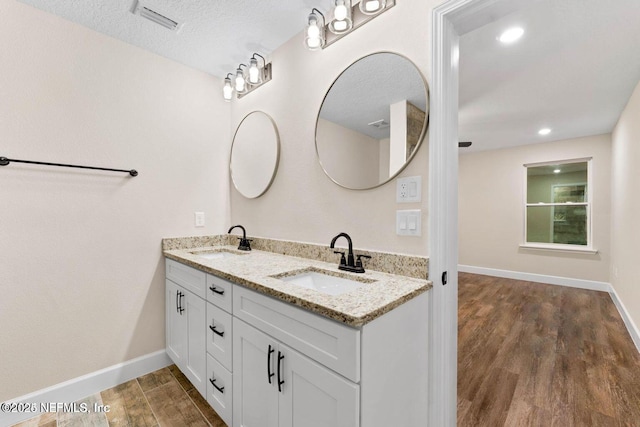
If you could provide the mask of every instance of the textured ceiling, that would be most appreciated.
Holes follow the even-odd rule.
[[[57,15],[105,34],[192,67],[220,77],[234,71],[239,63],[246,63],[254,51],[265,56],[302,30],[311,7],[318,7],[324,12],[323,5],[328,1],[301,0],[139,0],[139,3],[183,24],[177,33],[164,28],[130,12],[134,0],[19,0],[23,2]]]
[[[495,3],[509,8],[510,13],[500,18],[490,9],[484,16],[474,15],[468,19],[466,31],[479,21],[491,23],[463,35],[460,40],[460,141],[473,141],[472,147],[460,150],[466,152],[563,139],[611,132],[640,75],[640,0],[509,0]],[[318,7],[325,13],[329,7],[329,1],[305,0],[140,0],[141,4],[157,11],[183,24],[179,32],[172,32],[129,12],[134,0],[19,0],[118,39],[222,78],[256,52],[266,56],[292,37],[300,35],[311,7]],[[350,116],[355,123],[370,123],[370,116],[382,117],[369,111],[366,102],[349,110],[337,109],[333,116]],[[526,33],[519,42],[509,46],[502,45],[495,39],[506,27],[521,24]],[[376,77],[387,78],[385,85],[392,92],[397,81],[381,72]],[[542,127],[550,127],[554,131],[544,138],[536,133]]]
[[[640,0],[539,0],[490,24],[463,35],[460,40],[460,91],[459,128],[461,141],[474,141],[471,148],[461,149],[461,153],[599,134],[611,132],[633,89],[640,79]],[[512,45],[501,45],[495,38],[505,29],[515,25],[523,27],[525,31],[523,38]],[[552,133],[543,137],[536,132],[543,127],[551,127]]]

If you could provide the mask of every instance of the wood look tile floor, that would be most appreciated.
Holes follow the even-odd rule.
[[[606,427],[627,426],[640,427],[640,354],[634,345],[619,314],[608,293],[470,274],[459,273],[458,378],[458,427],[479,426],[551,426],[568,427],[599,426]]]
[[[640,357],[614,305],[607,293],[462,273],[459,277],[458,427],[487,426],[578,427],[595,426],[610,427],[625,426],[640,427]],[[108,427],[187,427],[191,426],[226,427],[223,422],[178,369],[173,365],[127,382],[80,401],[110,405],[110,412],[97,414],[46,414],[15,426],[26,427]],[[393,427],[424,427],[420,426],[388,426]]]
[[[124,383],[79,401],[78,404],[85,402],[89,408],[93,408],[94,403],[110,406],[110,412],[95,412],[90,410],[86,413],[79,412],[73,413],[48,413],[13,426],[16,427],[227,427],[184,375],[173,365],[167,367]]]

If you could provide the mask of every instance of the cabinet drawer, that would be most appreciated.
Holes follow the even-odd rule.
[[[175,283],[183,287],[187,290],[200,297],[205,299],[206,281],[206,273],[203,272],[170,259],[166,259],[166,277]]]
[[[360,381],[360,331],[355,329],[266,296],[240,286],[235,286],[233,298],[233,311],[234,315],[327,367],[356,383]]]
[[[232,372],[232,316],[228,313],[210,303],[207,303],[207,345],[207,352],[211,355],[227,369]]]
[[[207,370],[208,374],[206,399],[209,404],[226,424],[230,427],[232,426],[232,416],[233,412],[232,403],[232,374],[219,363],[210,355],[207,355]]]
[[[230,282],[221,278],[208,274],[207,273],[206,282],[206,299],[210,302],[229,313],[232,313],[232,298],[233,284]]]

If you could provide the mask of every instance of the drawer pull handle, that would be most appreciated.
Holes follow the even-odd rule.
[[[218,387],[215,383],[216,380],[214,379],[210,379],[210,381],[214,388],[220,392],[220,393],[224,393],[224,386],[222,387]]]
[[[269,384],[273,383],[272,382],[271,379],[275,374],[271,372],[271,354],[276,350],[270,346],[272,345],[269,345],[268,352],[267,364],[268,380]]]
[[[224,289],[220,290],[214,286],[212,286],[208,288],[213,292],[220,295],[224,295]]]
[[[215,326],[214,325],[210,325],[209,327],[213,332],[221,337],[225,336],[224,335],[224,331],[221,332],[217,330]]]
[[[178,313],[181,314],[185,310],[182,306],[182,298],[186,295],[179,291],[178,291],[177,295]]]
[[[280,363],[284,358],[284,356],[279,350],[278,355],[278,365],[277,369],[278,375],[278,391],[282,393],[282,389],[281,386],[286,382],[282,379],[281,381],[281,363]]]

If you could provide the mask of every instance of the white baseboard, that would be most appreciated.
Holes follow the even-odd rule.
[[[528,281],[556,285],[592,290],[607,292],[611,291],[611,285],[606,282],[593,281],[556,276],[545,275],[530,273],[496,269],[464,265],[458,265],[458,271],[463,272],[500,277],[518,280]]]
[[[625,306],[612,285],[610,292],[611,297],[619,312],[635,345],[640,353],[640,331],[630,316]]]
[[[78,400],[138,377],[170,365],[172,362],[164,350],[160,350],[89,374],[69,380],[41,390],[9,400],[4,403],[36,403],[39,409],[41,403],[71,403]],[[13,412],[0,412],[0,426],[9,426],[39,415],[40,411],[23,413]]]
[[[621,300],[613,287],[610,283],[569,278],[556,276],[552,276],[521,272],[464,265],[458,265],[458,271],[462,272],[493,276],[556,285],[592,290],[608,292],[622,319],[638,351],[640,352],[640,331],[633,321]]]

